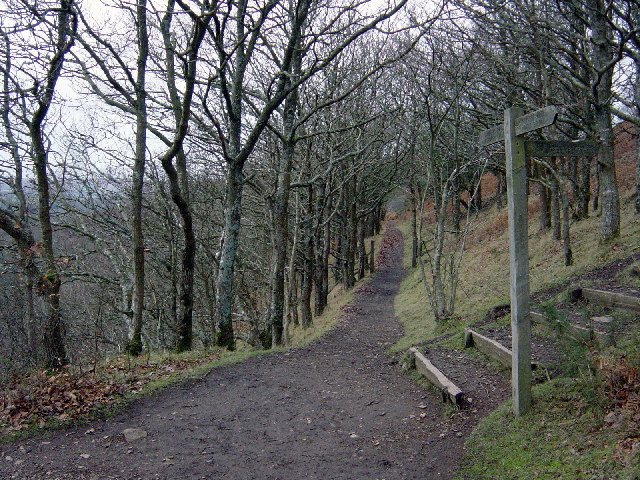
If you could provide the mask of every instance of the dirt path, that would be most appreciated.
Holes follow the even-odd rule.
[[[297,350],[254,358],[244,363],[217,369],[202,381],[179,388],[173,388],[138,402],[123,414],[106,421],[56,433],[45,439],[35,439],[0,448],[0,478],[39,479],[302,479],[431,479],[450,478],[471,428],[488,408],[470,408],[451,416],[444,415],[440,394],[419,386],[407,375],[400,374],[398,365],[384,350],[400,336],[401,328],[393,315],[393,300],[403,275],[401,264],[402,244],[397,241],[391,253],[391,262],[356,297],[340,325],[320,340]],[[146,438],[127,444],[120,433],[124,428],[140,427],[149,433]],[[392,225],[388,230],[389,235],[400,236]]]

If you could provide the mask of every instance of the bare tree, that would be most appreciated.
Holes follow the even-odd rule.
[[[256,52],[258,42],[263,40],[262,31],[272,21],[270,15],[279,5],[275,2],[268,3],[252,12],[244,0],[215,20],[214,43],[218,57],[219,65],[215,81],[219,83],[226,126],[219,130],[227,167],[227,186],[225,208],[225,223],[220,259],[220,267],[216,289],[216,299],[218,319],[217,345],[234,348],[234,340],[232,322],[233,276],[241,224],[241,205],[244,182],[244,166],[255,147],[272,114],[292,91],[328,65],[354,40],[392,16],[404,6],[404,0],[385,10],[377,16],[361,18],[361,25],[347,32],[335,47],[303,68],[295,81],[288,81],[293,75],[295,53],[303,34],[302,30],[312,4],[307,0],[301,0],[290,5],[290,23],[285,40],[280,43],[281,47],[277,69],[272,73],[269,82],[273,87],[268,98],[264,100],[261,107],[254,108],[254,123],[244,136],[245,120],[244,105],[248,80],[247,69]],[[309,30],[308,39],[320,42],[327,24],[335,24],[339,18],[353,14],[362,17],[351,5],[339,9],[334,18],[324,18],[322,23]],[[209,120],[220,128],[222,124],[211,114]],[[230,23],[233,19],[235,31],[231,31]],[[266,49],[273,49],[275,45],[266,44]]]
[[[12,38],[22,31],[42,30],[43,35],[35,35],[43,41],[37,54],[35,69],[31,70],[27,64],[21,65],[22,73],[34,83],[32,87],[23,86],[24,76],[11,76],[10,63],[4,64],[5,89],[10,84],[27,107],[23,110],[24,116],[21,120],[26,124],[28,145],[24,149],[30,153],[33,162],[38,194],[38,220],[41,237],[41,252],[44,262],[41,272],[37,270],[31,259],[39,248],[19,211],[18,216],[5,209],[0,210],[0,227],[16,241],[24,257],[31,276],[38,277],[36,291],[46,299],[47,317],[43,338],[44,364],[49,367],[57,368],[65,364],[67,360],[64,342],[64,328],[60,310],[60,291],[61,281],[54,250],[53,231],[51,219],[51,201],[49,180],[47,171],[49,164],[47,142],[44,125],[53,102],[57,84],[62,74],[65,59],[73,45],[77,23],[75,6],[72,0],[61,0],[56,6],[11,4],[12,11],[6,13],[15,16],[16,23],[2,32],[6,48],[10,45]],[[5,130],[11,130],[11,123],[5,118]],[[9,143],[15,136],[9,133]],[[25,47],[16,45],[13,49]],[[6,58],[10,55],[7,49]],[[21,192],[17,189],[19,197]],[[18,202],[23,204],[23,199]]]

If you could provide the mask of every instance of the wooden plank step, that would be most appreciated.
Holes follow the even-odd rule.
[[[573,338],[586,336],[590,337],[592,333],[596,341],[601,345],[607,345],[609,341],[609,335],[606,333],[594,330],[574,324],[561,324],[574,336]],[[530,314],[531,320],[540,323],[545,324],[551,327],[554,327],[562,323],[558,320],[551,320],[541,313],[531,311]]]
[[[464,395],[462,391],[438,369],[416,348],[412,347],[409,351],[414,355],[416,368],[419,373],[425,377],[428,381],[441,390],[443,397],[443,402],[448,400],[455,405],[458,405],[462,403],[464,399]]]
[[[510,369],[512,368],[512,351],[498,342],[483,335],[471,329],[466,328],[465,331],[465,347],[475,346],[479,350],[497,361],[503,366]],[[531,365],[532,370],[537,368],[537,364],[533,361]]]
[[[601,305],[613,308],[634,312],[640,312],[640,298],[623,294],[588,288],[582,288],[582,295],[591,302]]]

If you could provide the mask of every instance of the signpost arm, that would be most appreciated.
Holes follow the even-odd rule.
[[[510,108],[505,111],[504,122],[504,132],[508,197],[510,259],[510,280],[512,343],[512,398],[515,415],[527,414],[531,407],[531,331],[529,313],[529,283],[527,206],[525,152],[525,142],[523,137],[516,135],[516,119],[523,114],[519,108]]]

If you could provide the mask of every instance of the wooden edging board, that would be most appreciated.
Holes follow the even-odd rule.
[[[609,339],[607,334],[599,331],[591,330],[588,328],[571,324],[563,324],[571,334],[581,336],[590,336],[592,332],[597,342],[601,345],[607,345]],[[549,319],[544,315],[537,312],[530,312],[531,320],[539,323],[543,323],[552,327],[561,323],[558,319],[554,321]]]
[[[582,295],[588,300],[597,304],[610,307],[635,312],[640,312],[640,298],[618,293],[586,288],[582,288]]]
[[[463,392],[439,370],[416,348],[412,347],[410,351],[414,356],[417,371],[427,379],[431,383],[439,389],[440,389],[443,395],[443,401],[448,400],[455,405],[459,405],[463,402],[464,396]]]
[[[512,368],[512,352],[497,341],[491,339],[471,329],[466,328],[465,331],[465,347],[475,346],[479,350],[497,361],[503,366],[510,369]],[[533,362],[531,365],[532,370],[538,366]]]

